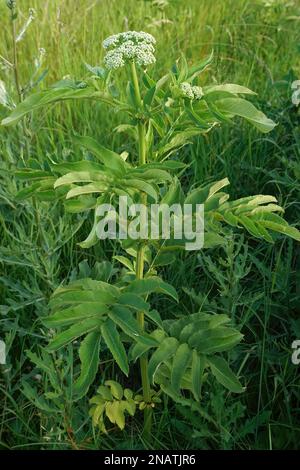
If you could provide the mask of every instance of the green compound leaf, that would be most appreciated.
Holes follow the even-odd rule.
[[[163,340],[161,344],[153,354],[149,362],[148,367],[148,375],[151,382],[154,382],[155,373],[160,364],[164,362],[174,355],[178,347],[178,342],[176,338],[169,337]]]
[[[188,365],[191,359],[192,353],[191,349],[189,348],[188,344],[184,343],[180,344],[175,354],[172,365],[171,376],[171,385],[178,394],[180,390],[181,379],[184,375]]]
[[[192,357],[192,367],[191,372],[192,388],[192,392],[196,401],[199,401],[201,394],[201,390],[204,370],[205,368],[206,360],[205,356],[198,354],[197,351],[193,350]]]
[[[243,336],[240,332],[232,328],[226,327],[221,326],[216,328],[204,330],[192,334],[188,341],[188,343],[191,348],[195,348],[199,352],[203,354],[213,354],[217,352],[227,351],[232,348],[242,340]]]
[[[129,367],[126,352],[124,347],[121,341],[120,336],[113,321],[109,319],[101,326],[101,332],[105,342],[112,355],[120,368],[124,373],[127,377],[129,371]]]
[[[99,359],[100,341],[101,335],[100,331],[96,331],[88,334],[82,342],[79,349],[79,355],[81,363],[81,372],[79,377],[75,383],[73,390],[76,395],[76,398],[79,399],[85,396],[90,386],[94,380],[97,372],[99,363]]]
[[[227,113],[234,116],[236,115],[244,118],[252,124],[260,131],[264,133],[270,132],[276,125],[272,120],[266,117],[264,113],[260,111],[250,102],[241,98],[227,98],[216,101],[215,104],[219,111]]]
[[[101,322],[102,321],[98,318],[93,317],[79,323],[74,324],[68,329],[56,335],[54,339],[50,343],[47,348],[49,351],[53,351],[57,350],[73,341],[79,337],[88,333],[100,327]]]
[[[216,357],[207,357],[207,362],[213,374],[219,383],[232,392],[237,393],[243,393],[244,389],[236,376],[232,371],[225,360],[223,358],[215,356]]]
[[[107,380],[106,382],[105,380],[105,385],[110,387],[111,391],[113,397],[119,400],[121,400],[123,397],[123,389],[121,385],[117,382],[112,380]]]
[[[111,98],[103,92],[97,91],[92,87],[78,88],[65,86],[63,87],[51,88],[47,90],[33,94],[20,103],[7,118],[3,119],[1,123],[4,126],[8,126],[16,124],[17,122],[27,114],[40,108],[57,102],[73,99],[96,99],[107,103],[111,103]]]
[[[91,303],[85,303],[81,304],[68,308],[59,311],[42,320],[45,325],[50,328],[54,328],[58,327],[67,326],[77,322],[83,321],[89,318],[94,317],[100,317],[107,313],[107,306],[99,301],[99,304]]]
[[[167,283],[163,281],[158,277],[154,277],[149,277],[144,279],[136,280],[132,281],[130,285],[126,289],[127,292],[133,292],[139,295],[147,295],[155,292],[158,293],[162,293],[167,295],[173,298],[178,303],[178,295],[174,287]]]
[[[103,165],[117,175],[122,176],[126,171],[129,166],[123,159],[120,155],[113,151],[106,148],[101,145],[94,139],[90,137],[84,136],[74,136],[73,138],[74,142],[83,147],[97,157]]]

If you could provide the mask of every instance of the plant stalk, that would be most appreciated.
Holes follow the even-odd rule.
[[[10,9],[11,13],[11,23],[12,45],[12,64],[14,77],[15,87],[19,103],[23,102],[23,93],[22,88],[20,84],[18,62],[17,38],[16,29],[16,8],[14,4]],[[29,141],[28,143],[27,134],[25,120],[22,120],[21,127],[24,135],[25,143],[21,142],[21,157],[24,163],[24,146],[26,146],[27,156],[31,155],[30,154]]]
[[[147,442],[150,440],[152,421],[151,394],[151,390],[148,374],[148,357],[145,355],[140,358],[140,368],[144,402],[148,405],[144,410],[144,427],[143,436]],[[138,123],[138,136],[139,158],[139,165],[145,165],[147,160],[146,155],[146,132],[145,125],[140,119]],[[136,279],[142,279],[144,275],[144,257],[145,245],[141,244],[138,249],[136,263]],[[138,107],[142,108],[142,102],[137,74],[135,64],[133,61],[131,64],[131,74],[137,103]],[[137,320],[142,332],[145,328],[144,312],[137,312]],[[145,193],[142,193],[141,198],[141,203],[147,205],[147,197]]]
[[[15,84],[19,102],[23,101],[22,100],[22,93],[19,80],[18,65],[17,45],[16,38],[16,34],[15,9],[13,6],[11,9],[11,28],[12,32],[13,54],[13,62],[12,60],[13,67]]]

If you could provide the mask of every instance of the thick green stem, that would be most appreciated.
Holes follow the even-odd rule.
[[[151,399],[151,393],[150,384],[148,376],[148,359],[146,355],[140,358],[141,382],[142,380],[143,396],[144,400],[147,405],[144,411],[144,432],[143,434],[146,441],[149,441],[151,433],[152,416]],[[138,126],[139,163],[139,165],[144,165],[146,162],[146,133],[145,124],[139,119]],[[142,243],[137,251],[136,268],[136,279],[142,279],[144,274],[144,253],[145,247]],[[142,102],[136,68],[133,61],[131,64],[131,73],[135,94],[136,101],[139,108],[142,108]],[[141,330],[145,330],[144,312],[138,312],[137,316],[137,320]],[[147,203],[147,195],[142,192],[141,201],[142,205]]]
[[[139,122],[138,124],[138,128],[139,148],[139,163],[140,165],[144,165],[146,162],[146,149],[145,130],[145,126],[143,123]]]
[[[140,108],[142,105],[142,101],[139,86],[138,78],[135,64],[132,60],[131,65],[131,76],[135,93],[135,98],[138,105]]]
[[[149,379],[148,374],[148,360],[147,356],[140,357],[140,368],[144,402],[149,405],[144,409],[144,430],[143,435],[147,442],[149,441],[151,433],[152,415],[152,410],[150,406],[151,400],[151,392]],[[138,251],[137,255],[136,268],[136,279],[143,279],[144,263],[144,246],[141,246]],[[144,312],[138,312],[137,317],[137,321],[142,331],[145,327],[144,322]]]

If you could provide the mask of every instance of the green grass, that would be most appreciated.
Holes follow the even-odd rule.
[[[26,20],[28,7],[36,8],[36,17],[18,46],[20,84],[27,84],[34,68],[34,60],[41,46],[47,50],[42,70],[49,69],[41,88],[67,75],[80,80],[86,73],[84,62],[94,65],[100,64],[103,56],[101,42],[107,36],[125,29],[146,30],[156,37],[158,45],[157,71],[164,72],[184,51],[190,64],[214,50],[214,65],[203,76],[202,81],[240,83],[258,92],[258,105],[279,124],[272,133],[263,137],[245,124],[238,123],[233,127],[224,127],[198,139],[181,151],[180,159],[191,164],[187,177],[190,184],[228,176],[231,182],[231,194],[236,197],[259,193],[274,194],[286,211],[285,217],[292,225],[299,221],[300,127],[300,112],[291,103],[291,82],[300,77],[300,8],[297,1],[196,0],[160,2],[130,0],[24,1],[20,3],[19,27]],[[15,168],[32,159],[42,162],[49,160],[80,159],[80,153],[72,147],[71,138],[74,131],[96,137],[104,144],[121,152],[130,145],[125,136],[112,131],[121,120],[119,114],[111,114],[102,104],[59,105],[36,114],[23,135],[24,128],[0,128],[0,235],[0,337],[5,339],[8,351],[8,363],[0,368],[0,447],[16,449],[64,449],[79,448],[126,449],[143,448],[139,417],[134,417],[125,432],[111,428],[105,437],[94,431],[87,415],[89,400],[83,399],[73,408],[66,397],[64,414],[55,415],[40,411],[22,392],[24,378],[34,384],[40,395],[50,390],[47,377],[36,369],[24,352],[30,348],[36,352],[47,343],[47,333],[39,320],[47,311],[47,302],[51,293],[63,280],[81,276],[91,268],[104,278],[115,248],[109,241],[84,252],[77,244],[87,232],[80,217],[64,214],[62,206],[35,202],[30,199],[19,203],[15,196],[21,184],[12,177]],[[188,313],[203,304],[214,311],[228,313],[234,321],[243,325],[244,341],[231,355],[248,390],[239,396],[225,392],[215,384],[205,389],[202,405],[203,416],[165,400],[155,413],[153,447],[164,449],[300,449],[300,367],[291,363],[291,342],[300,337],[299,310],[300,295],[296,288],[300,249],[291,241],[279,236],[274,247],[237,234],[224,249],[212,250],[179,258],[174,265],[164,269],[164,278],[178,289],[181,301],[179,313]],[[8,8],[2,0],[0,7],[2,26],[0,33],[0,55],[11,61],[12,51]],[[16,101],[12,70],[1,68],[0,77]],[[97,379],[98,384],[111,376],[112,362],[104,356]],[[162,315],[174,314],[171,304],[157,297]],[[56,367],[60,372],[68,356],[57,355]],[[7,116],[8,110],[0,107],[0,118]],[[132,376],[130,385],[138,384],[138,377]],[[112,268],[120,269],[116,262]]]

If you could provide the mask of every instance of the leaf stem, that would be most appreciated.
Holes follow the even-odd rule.
[[[148,374],[148,359],[145,354],[140,360],[141,379],[142,383],[144,401],[147,405],[144,411],[144,428],[143,437],[149,442],[151,431],[152,422],[151,393],[150,384]],[[146,134],[145,123],[139,120],[137,125],[138,129],[139,164],[140,165],[145,165],[147,160],[146,153]],[[142,279],[144,275],[144,263],[145,245],[141,244],[138,249],[136,263],[136,279]],[[135,63],[131,62],[131,75],[137,104],[140,109],[142,106],[142,102],[139,85]],[[144,312],[137,312],[137,320],[141,330],[145,330]],[[147,202],[147,197],[145,193],[142,193],[141,198],[141,202],[146,205]]]

